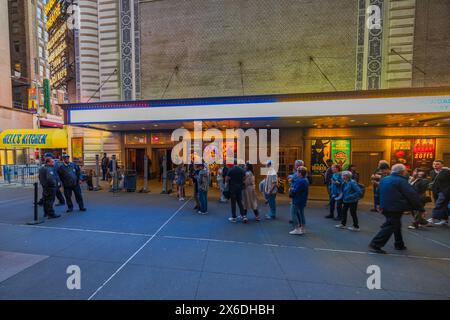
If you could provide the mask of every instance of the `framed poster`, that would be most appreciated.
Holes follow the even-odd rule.
[[[411,169],[412,165],[412,157],[413,159],[412,150],[412,143],[413,143],[412,139],[392,139],[391,144],[391,165],[400,163],[405,165],[407,169]]]
[[[79,165],[83,165],[84,155],[83,156],[84,146],[84,142],[82,137],[73,137],[71,141],[72,155],[72,161]]]
[[[331,158],[331,140],[311,140],[311,171],[313,175],[317,175],[325,173],[327,169],[326,160]]]
[[[436,139],[432,138],[433,139],[414,139],[413,150],[413,167],[422,169],[427,172],[432,169],[432,165],[435,159],[436,151]]]
[[[347,139],[343,139],[345,140],[332,140],[331,143],[331,157],[333,161],[334,164],[338,164],[343,170],[347,170],[348,167],[351,163],[351,140]]]

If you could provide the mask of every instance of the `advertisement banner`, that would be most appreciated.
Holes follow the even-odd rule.
[[[432,138],[433,139],[415,139],[413,147],[413,167],[422,169],[428,171],[432,169],[432,165],[435,159],[436,149],[436,139]]]
[[[0,148],[33,148],[56,149],[60,148],[64,149],[67,148],[67,132],[63,129],[8,129],[0,132]]]
[[[412,165],[412,157],[413,159],[412,150],[412,143],[413,143],[412,139],[392,139],[391,144],[391,165],[400,163],[406,166],[406,168],[411,169]]]
[[[333,161],[334,164],[338,164],[343,170],[347,170],[349,165],[351,164],[351,140],[347,139],[343,140],[332,140],[331,147],[331,157]]]
[[[326,160],[331,158],[331,140],[311,140],[311,171],[313,175],[324,174],[327,169]]]
[[[82,137],[74,137],[71,142],[72,144],[72,161],[80,165],[84,164],[83,163],[83,150],[84,146],[83,139]]]
[[[37,110],[37,101],[36,103],[37,97],[37,91],[35,87],[33,87],[28,89],[28,109],[31,110]]]

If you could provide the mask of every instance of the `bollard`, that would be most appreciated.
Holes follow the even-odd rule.
[[[148,193],[149,192],[148,187],[148,173],[149,175],[148,168],[148,157],[145,153],[144,158],[144,185],[142,189],[138,192],[144,193]]]
[[[38,184],[36,181],[34,184],[33,182],[34,188],[34,220],[30,222],[26,223],[29,225],[34,225],[39,224],[44,222],[44,220],[40,220],[38,216]]]
[[[161,193],[162,194],[166,194],[168,193],[167,186],[167,156],[165,155],[164,154],[162,163],[163,167],[163,176],[162,180],[163,184],[163,189]]]
[[[96,183],[93,190],[96,191],[101,190],[99,179],[100,170],[99,169],[99,156],[98,153],[95,157],[96,163],[95,169],[96,179]]]
[[[117,167],[117,161],[115,155],[113,155],[111,160],[112,162],[112,177],[113,183],[112,190],[113,192],[117,192],[118,190],[118,184]]]

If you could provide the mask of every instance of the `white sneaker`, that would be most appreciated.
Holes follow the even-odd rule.
[[[418,227],[411,225],[409,225],[408,228],[409,229],[415,230],[419,228]]]
[[[290,230],[289,234],[294,235],[302,235],[304,232],[303,231],[298,229],[295,229],[291,231]]]
[[[204,215],[208,214],[208,212],[203,212],[200,214]]]
[[[448,225],[449,221],[448,223],[448,220],[441,220],[433,224],[436,225],[440,226],[444,225]]]
[[[360,231],[360,228],[357,228],[355,227],[350,226],[346,228],[351,231],[356,231],[356,232]]]
[[[336,228],[345,229],[346,227],[344,225],[340,224],[339,225],[335,225]]]
[[[237,222],[236,218],[231,217],[227,219],[229,220],[229,221],[233,223],[236,223]]]
[[[430,223],[435,223],[435,220],[432,218],[430,218],[426,220]]]

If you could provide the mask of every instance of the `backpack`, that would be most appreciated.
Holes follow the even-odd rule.
[[[365,193],[365,189],[366,189],[365,185],[361,184],[362,183],[357,183],[357,184],[361,191],[361,196],[358,198],[360,199],[364,198]]]

